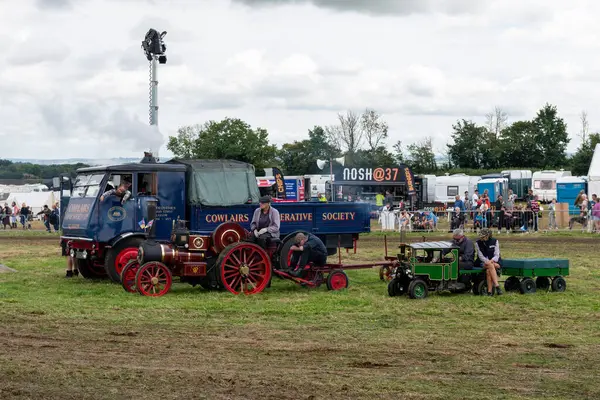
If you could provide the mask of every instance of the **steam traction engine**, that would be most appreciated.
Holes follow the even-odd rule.
[[[152,238],[152,233],[139,247],[137,259],[130,261],[121,273],[121,281],[125,290],[148,296],[161,296],[168,292],[172,284],[172,276],[180,276],[182,282],[187,282],[193,285],[199,284],[206,289],[219,289],[224,288],[235,294],[252,294],[261,292],[269,284],[271,277],[271,261],[266,251],[256,244],[241,241],[248,237],[248,232],[237,223],[223,223],[209,236],[192,235],[185,227],[185,221],[176,221],[174,225],[170,243],[159,243]]]

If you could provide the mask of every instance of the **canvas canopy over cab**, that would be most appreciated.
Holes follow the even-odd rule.
[[[255,174],[255,169],[253,165],[233,160],[181,160],[173,159],[167,163],[182,164],[187,166],[187,199],[189,204],[207,206],[230,206],[251,203],[258,203],[260,196]]]

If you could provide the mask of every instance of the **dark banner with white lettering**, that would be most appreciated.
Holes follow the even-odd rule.
[[[402,169],[404,177],[407,187],[408,194],[412,196],[412,195],[416,195],[415,183],[414,179],[414,175],[412,171],[409,167],[404,164],[400,164],[400,168]]]
[[[396,167],[366,167],[362,168],[348,167],[341,168],[335,171],[335,182],[354,182],[377,183],[405,183],[407,186],[407,190],[410,195],[416,194],[414,175],[411,169],[403,163]]]
[[[277,198],[283,199],[287,199],[286,192],[285,182],[284,177],[282,173],[279,169],[274,167],[275,168],[272,168],[275,180],[275,186],[277,194]]]

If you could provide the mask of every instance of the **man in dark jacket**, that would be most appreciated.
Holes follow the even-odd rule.
[[[467,269],[465,270],[473,269],[474,265],[474,261],[475,253],[474,245],[472,241],[464,235],[464,231],[461,229],[455,229],[453,233],[453,243],[459,247],[459,269]]]
[[[327,250],[323,242],[316,236],[309,233],[306,235],[302,233],[298,233],[295,238],[295,244],[291,246],[290,250],[294,252],[291,258],[291,263],[289,267],[292,275],[299,277],[303,274],[305,266],[310,262],[317,266],[324,266],[327,258]]]

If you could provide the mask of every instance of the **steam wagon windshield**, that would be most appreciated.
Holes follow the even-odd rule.
[[[98,195],[100,188],[100,184],[105,175],[106,174],[91,173],[86,174],[79,174],[74,181],[73,186],[72,197],[95,197]]]

